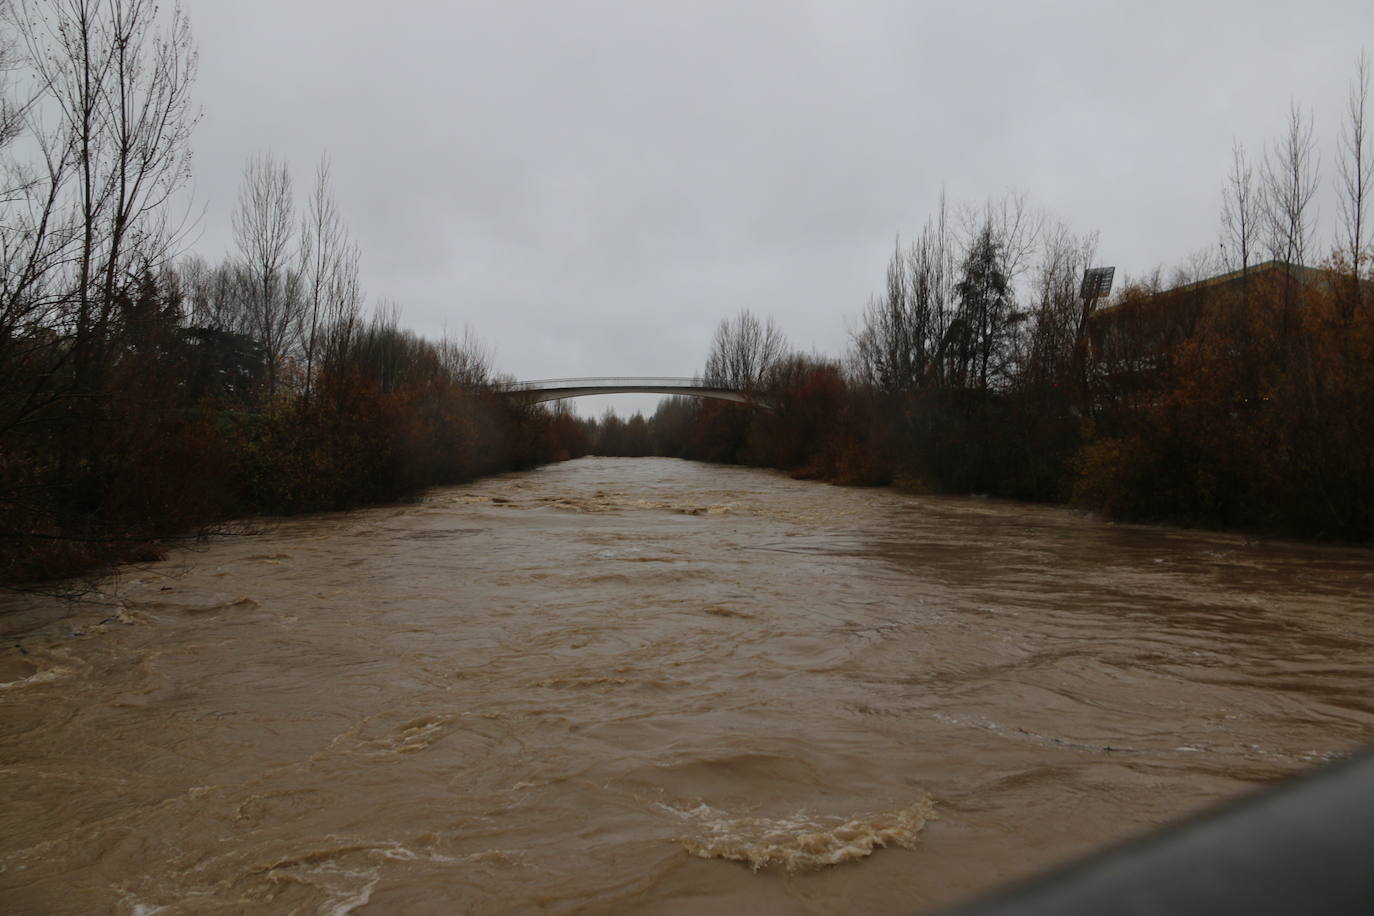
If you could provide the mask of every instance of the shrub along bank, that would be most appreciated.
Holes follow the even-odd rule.
[[[1252,530],[1283,535],[1374,543],[1374,298],[1344,270],[1287,269],[1283,265],[1218,284],[1186,284],[1173,291],[1140,286],[1129,288],[1053,351],[1035,338],[1046,336],[1046,302],[1024,323],[1018,353],[994,386],[969,385],[957,366],[928,367],[910,386],[881,386],[824,358],[794,355],[773,362],[750,387],[767,408],[682,398],[667,399],[644,424],[642,453],[779,468],[798,476],[859,485],[893,484],[939,493],[971,493],[1081,505],[1114,518]],[[599,435],[592,448],[616,454],[617,438]]]

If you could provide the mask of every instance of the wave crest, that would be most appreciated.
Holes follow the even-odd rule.
[[[927,821],[938,818],[931,798],[924,796],[905,808],[853,817],[811,815],[803,811],[785,818],[735,817],[703,803],[692,808],[667,807],[670,812],[700,828],[694,835],[677,838],[687,851],[699,857],[742,862],[755,871],[777,866],[792,872],[811,870],[863,859],[879,848],[893,846],[910,849]]]

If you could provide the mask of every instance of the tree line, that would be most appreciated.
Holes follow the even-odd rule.
[[[939,206],[914,240],[894,247],[880,292],[865,307],[844,359],[790,352],[780,329],[746,310],[719,323],[701,377],[751,391],[760,407],[670,397],[651,418],[601,423],[592,448],[616,455],[635,424],[634,449],[661,455],[783,468],[795,475],[856,484],[894,484],[926,492],[973,493],[1080,504],[1118,518],[1168,521],[1367,541],[1374,539],[1374,264],[1368,219],[1374,148],[1367,135],[1369,65],[1362,57],[1350,90],[1334,168],[1340,215],[1330,251],[1318,266],[1304,266],[1313,259],[1320,158],[1309,117],[1295,104],[1281,135],[1255,165],[1239,144],[1223,186],[1218,245],[1193,255],[1173,271],[1132,280],[1108,302],[1082,295],[1084,270],[1095,264],[1097,237],[1075,232],[1013,195],[975,207]]]
[[[0,13],[0,173],[6,186],[0,198],[0,581],[13,583],[61,576],[109,562],[155,556],[170,537],[189,536],[243,515],[339,508],[406,495],[427,486],[566,457],[585,448],[586,430],[565,411],[517,405],[504,396],[487,352],[472,339],[428,341],[400,327],[395,306],[366,309],[358,277],[359,254],[333,198],[327,160],[322,160],[299,210],[288,166],[265,154],[247,163],[232,224],[235,249],[219,263],[175,256],[192,221],[176,201],[190,176],[190,135],[200,114],[190,97],[198,60],[190,26],[182,12],[161,13],[154,0],[10,0]]]

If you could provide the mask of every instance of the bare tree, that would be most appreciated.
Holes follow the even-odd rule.
[[[34,338],[33,331],[50,331],[59,324],[66,294],[57,278],[69,258],[68,243],[71,235],[64,220],[64,192],[72,163],[64,144],[41,134],[34,136],[40,161],[35,163],[16,149],[15,141],[33,129],[32,111],[42,92],[21,94],[20,84],[10,75],[24,66],[27,47],[22,48],[7,34],[0,41],[0,390],[12,396],[18,393],[11,376],[16,367],[43,342]],[[18,12],[13,3],[0,4],[0,24],[17,29]]]
[[[949,227],[947,204],[942,191],[939,208],[907,251],[897,248],[888,265],[885,294],[869,302],[858,330],[853,334],[849,365],[858,378],[881,391],[896,392],[932,387],[1000,384],[1009,380],[1023,354],[1024,335],[1019,328],[1026,315],[1016,308],[1015,282],[1026,272],[1044,229],[1045,216],[1027,206],[1025,196],[1013,194],[985,203],[981,209],[964,208],[960,213],[965,237],[960,262],[955,261],[957,245]]]
[[[1034,308],[1022,381],[1030,388],[1066,387],[1070,382],[1081,391],[1086,389],[1087,355],[1086,338],[1094,302],[1079,295],[1084,268],[1090,267],[1097,245],[1096,232],[1083,237],[1075,236],[1065,224],[1058,223],[1046,230],[1034,283]]]
[[[322,157],[317,167],[315,182],[302,220],[299,248],[301,263],[300,271],[303,301],[303,324],[301,340],[305,363],[305,399],[309,399],[325,333],[337,333],[353,326],[361,307],[361,297],[357,281],[358,253],[341,218],[330,185],[328,157]]]
[[[1231,169],[1223,189],[1223,201],[1221,214],[1223,255],[1229,269],[1241,271],[1246,277],[1252,261],[1263,214],[1261,189],[1255,186],[1253,168],[1248,160],[1243,146],[1238,142],[1233,145]]]
[[[904,251],[898,243],[889,262],[885,296],[871,300],[863,315],[861,327],[853,333],[850,355],[851,369],[864,383],[889,394],[940,384],[941,375],[940,347],[950,320],[954,267],[942,193],[940,209],[925,225],[919,238]]]
[[[112,364],[120,358],[121,303],[133,301],[163,268],[171,239],[164,216],[169,198],[187,179],[190,132],[198,117],[188,98],[196,67],[196,54],[187,20],[177,11],[164,18],[153,0],[7,0],[2,9],[15,37],[1,66],[22,68],[25,78],[5,92],[0,109],[0,149],[4,179],[0,211],[0,384],[10,395],[5,424],[21,423],[61,400],[96,408]],[[12,374],[20,365],[33,377],[21,386]],[[66,417],[86,427],[84,406]],[[27,94],[15,96],[19,84]]]
[[[292,182],[286,164],[277,162],[270,153],[253,157],[245,168],[239,195],[239,206],[232,218],[233,235],[248,282],[250,327],[265,351],[268,398],[274,396],[283,362],[299,335],[300,303],[298,275],[294,269],[292,248],[293,222]]]
[[[1182,262],[1174,267],[1170,273],[1167,285],[1171,288],[1186,286],[1213,277],[1225,268],[1224,256],[1218,248],[1209,245],[1197,248],[1187,254]]]
[[[71,182],[74,234],[71,320],[78,385],[93,383],[102,366],[118,293],[150,278],[165,263],[172,237],[166,217],[168,201],[189,177],[189,136],[199,116],[189,98],[198,58],[187,18],[176,8],[164,22],[155,0],[16,0],[17,26],[43,97],[36,107],[48,107],[58,114],[54,128],[36,131],[35,139],[46,160],[50,186]],[[51,231],[54,224],[50,213],[44,229]]]
[[[942,187],[936,212],[928,223],[923,235],[918,272],[922,278],[921,284],[928,292],[930,303],[929,309],[931,321],[931,363],[932,383],[938,386],[946,383],[946,364],[943,353],[943,346],[948,337],[951,323],[955,317],[956,245],[950,223],[946,194]]]
[[[219,332],[248,334],[252,327],[252,320],[247,308],[249,292],[246,274],[242,265],[227,259],[219,265],[210,265],[202,256],[192,254],[178,260],[177,268],[185,298],[185,320],[189,326]]]
[[[1014,375],[1021,350],[1022,321],[1027,315],[1017,308],[1017,283],[1029,268],[1045,224],[1044,213],[1029,206],[1025,194],[1011,193],[985,203],[980,210],[969,208],[963,213],[964,237],[959,280],[955,287],[959,306],[952,322],[948,350],[956,355],[958,386],[965,386],[976,381],[976,387],[985,390],[1008,381]]]
[[[1031,207],[1024,193],[1014,191],[984,205],[982,223],[990,226],[999,242],[1002,270],[1013,284],[1031,267],[1031,259],[1037,249],[1047,219],[1041,209]],[[970,221],[968,229],[973,230],[981,225]],[[970,238],[977,233],[969,231]]]
[[[15,13],[12,2],[0,3],[0,25],[5,29],[0,35],[0,149],[4,149],[23,133],[25,120],[30,101],[20,96],[12,74],[20,68],[20,56],[15,40],[10,31],[15,25]]]
[[[1304,265],[1310,245],[1313,217],[1309,212],[1318,184],[1318,170],[1311,117],[1303,112],[1301,106],[1295,102],[1291,105],[1286,132],[1274,145],[1271,156],[1266,154],[1262,169],[1263,207],[1267,246],[1272,257],[1291,265]]]
[[[470,328],[465,328],[461,337],[455,340],[446,336],[436,347],[448,375],[465,391],[478,391],[490,385],[494,375],[494,358],[491,350],[478,339]]]
[[[116,286],[118,272],[135,258],[156,266],[165,263],[169,245],[175,241],[166,221],[168,199],[190,177],[190,133],[200,115],[192,106],[189,93],[198,62],[187,18],[175,7],[166,36],[153,31],[159,8],[154,0],[108,0],[105,10],[113,50],[111,91],[104,97],[102,117],[113,148],[108,169],[110,193],[103,293],[110,296]]]
[[[1351,273],[1351,291],[1350,308],[1356,308],[1362,300],[1361,267],[1371,256],[1366,250],[1367,216],[1371,182],[1374,178],[1374,145],[1367,136],[1366,116],[1370,82],[1370,66],[1367,54],[1362,53],[1357,66],[1357,74],[1351,86],[1347,102],[1347,118],[1340,141],[1338,165],[1340,199],[1344,234],[1342,249]]]
[[[769,369],[787,354],[786,339],[771,318],[763,323],[745,308],[733,318],[722,319],[714,335],[704,374],[705,381],[709,384],[746,390],[758,389]]]
[[[920,382],[925,364],[928,329],[923,328],[919,307],[911,289],[911,281],[918,268],[910,254],[902,250],[899,239],[888,265],[886,295],[869,301],[862,318],[862,326],[852,337],[851,361],[858,376],[867,384],[880,391],[893,393],[911,390]]]

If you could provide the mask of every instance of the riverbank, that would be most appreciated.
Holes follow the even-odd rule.
[[[433,488],[579,455],[585,450],[582,430],[568,414],[517,405],[497,393],[467,390],[449,381],[433,388],[382,393],[360,385],[336,391],[325,387],[308,402],[294,398],[255,409],[204,408],[173,413],[150,412],[126,423],[117,414],[101,419],[100,428],[130,427],[98,441],[86,435],[56,444],[87,456],[65,467],[30,454],[30,467],[7,466],[9,489],[38,495],[10,502],[0,514],[0,587],[38,587],[79,577],[99,576],[118,564],[155,562],[171,548],[235,528],[235,519],[340,510],[395,502]]]
[[[1348,390],[1342,400],[1353,405],[1326,431],[1346,446],[1304,436],[1313,415],[1330,416],[1336,409],[1310,412],[1269,403],[1227,413],[1224,389],[1205,405],[1172,402],[1155,408],[1104,414],[1087,423],[1068,412],[1048,413],[1016,391],[968,399],[931,396],[882,397],[847,386],[841,375],[817,367],[831,384],[770,392],[774,409],[755,409],[677,398],[665,400],[644,426],[640,441],[595,436],[592,451],[609,455],[658,455],[727,464],[777,468],[796,477],[852,486],[894,486],[911,492],[950,495],[984,495],[1086,509],[1111,519],[1369,547],[1374,542],[1374,476],[1367,464],[1374,447],[1354,446],[1374,433],[1374,414],[1364,426],[1367,399]]]

